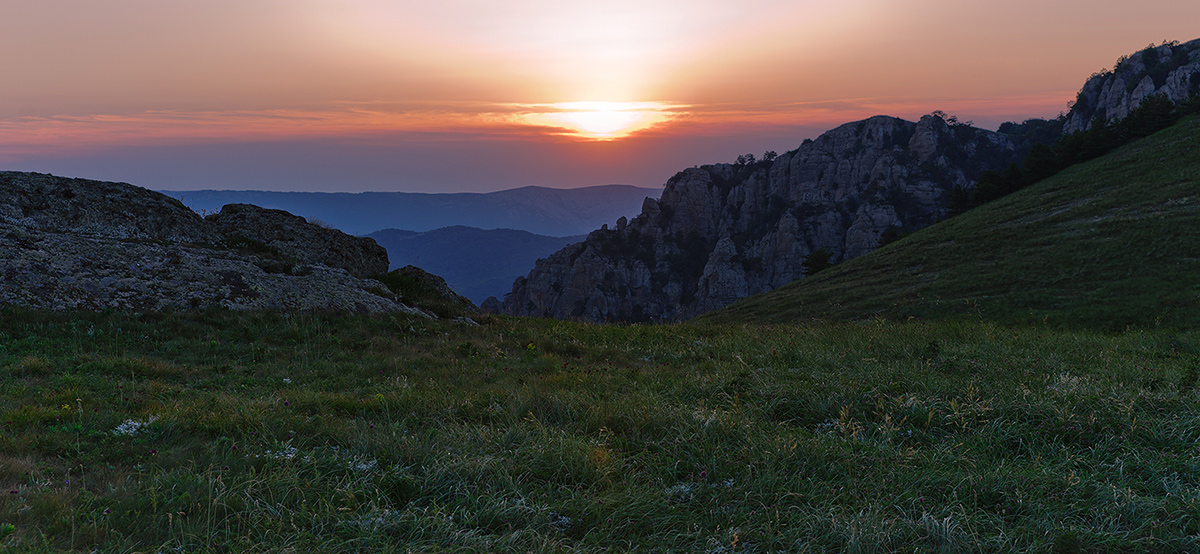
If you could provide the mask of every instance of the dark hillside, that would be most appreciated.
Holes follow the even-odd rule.
[[[931,227],[881,249],[764,295],[755,296],[702,318],[707,321],[778,322],[819,319],[841,319],[973,316],[1003,321],[1046,323],[1111,330],[1134,326],[1194,326],[1200,323],[1200,119],[1192,116],[1170,128],[1090,162],[1081,164],[1028,188]]]

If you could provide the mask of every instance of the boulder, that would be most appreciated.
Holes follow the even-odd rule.
[[[386,252],[370,239],[360,239],[316,226],[285,212],[238,205],[207,221],[169,196],[127,184],[65,178],[32,173],[0,172],[0,305],[53,310],[102,310],[141,311],[171,309],[195,309],[217,306],[233,309],[312,309],[369,312],[419,312],[400,301],[381,281],[361,278],[387,271]]]
[[[352,236],[339,231],[308,222],[305,218],[281,210],[264,208],[248,204],[228,204],[217,213],[208,215],[204,220],[230,244],[265,245],[283,257],[301,264],[317,264],[343,269],[358,277],[376,276],[386,273],[389,267],[386,249],[370,238]]]

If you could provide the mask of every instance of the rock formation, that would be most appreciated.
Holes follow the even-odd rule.
[[[201,308],[215,305],[237,309],[329,309],[376,312],[416,311],[400,302],[380,281],[362,278],[387,271],[387,252],[369,239],[358,238],[310,224],[285,212],[242,205],[204,219],[171,197],[127,184],[63,178],[32,173],[0,172],[0,304],[52,310],[107,309],[130,311]]]
[[[204,218],[217,232],[228,240],[259,243],[278,251],[281,256],[303,264],[320,264],[330,267],[345,269],[353,275],[361,277],[380,275],[389,271],[387,250],[370,238],[351,236],[336,230],[309,223],[305,218],[291,214],[283,210],[269,209],[247,204],[228,204],[217,213],[208,215]]]
[[[1064,125],[1064,134],[1089,129],[1095,120],[1113,121],[1122,119],[1139,106],[1144,99],[1154,94],[1162,94],[1176,104],[1200,91],[1200,38],[1183,44],[1171,43],[1150,47],[1121,59],[1111,71],[1099,72],[1090,78],[1079,93]]]
[[[687,169],[670,178],[660,199],[646,199],[641,213],[631,221],[618,221],[615,228],[604,227],[538,263],[528,276],[517,280],[502,306],[505,313],[546,317],[628,321],[679,320],[726,305],[742,297],[770,290],[802,276],[805,256],[821,248],[832,252],[835,263],[876,249],[885,230],[913,231],[944,217],[954,187],[970,189],[981,171],[1002,169],[1017,157],[1017,149],[1005,136],[928,115],[916,123],[882,116],[840,126],[771,161],[742,164],[719,164]]]

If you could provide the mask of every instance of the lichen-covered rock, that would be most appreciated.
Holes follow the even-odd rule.
[[[326,309],[372,312],[419,312],[403,303],[381,282],[359,276],[387,271],[386,252],[370,239],[359,239],[316,226],[283,212],[263,214],[261,209],[237,207],[220,223],[208,222],[169,196],[126,184],[64,178],[28,173],[0,172],[0,304],[52,310],[88,310],[111,309],[130,311],[203,308],[215,305],[233,309]],[[246,248],[251,241],[269,252]]]
[[[1171,43],[1150,47],[1121,59],[1112,71],[1096,73],[1083,86],[1064,124],[1064,134],[1087,130],[1098,120],[1111,122],[1122,119],[1139,106],[1145,98],[1153,94],[1161,94],[1174,103],[1179,103],[1200,91],[1200,38],[1183,44]]]
[[[861,255],[877,247],[881,236],[890,226],[906,232],[929,225],[945,215],[953,188],[971,189],[982,170],[1000,170],[1017,158],[1017,148],[1003,135],[947,122],[942,117],[926,116],[916,123],[882,116],[841,126],[769,162],[741,165],[720,164],[686,169],[669,180],[659,200],[647,199],[639,217],[591,233],[584,242],[573,244],[539,262],[527,277],[517,279],[502,308],[509,314],[596,320],[678,320],[727,305],[736,299],[773,289],[803,276],[805,256],[822,248],[834,253],[835,262]]]
[[[177,200],[158,192],[127,184],[59,177],[36,173],[0,172],[0,219],[31,230],[123,239],[136,239],[191,243],[213,243],[220,238],[220,234],[206,224],[200,216]]]
[[[229,241],[252,241],[274,249],[283,257],[304,264],[320,264],[330,267],[345,269],[353,275],[361,277],[376,276],[388,272],[389,264],[386,249],[370,238],[352,236],[335,229],[331,229],[310,223],[305,218],[277,209],[269,209],[247,204],[230,204],[223,207],[219,213],[208,215],[205,219],[215,230]]]
[[[272,273],[262,270],[260,261],[250,254],[154,241],[132,241],[65,233],[31,231],[6,222],[0,222],[0,304],[51,310],[89,310],[150,311],[166,309],[196,309],[217,306],[233,309],[325,309],[367,312],[413,312],[378,281],[357,278],[340,269],[319,265],[307,266],[296,274]]]

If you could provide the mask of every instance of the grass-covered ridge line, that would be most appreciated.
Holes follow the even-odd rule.
[[[1200,547],[1199,413],[1196,406],[1199,333],[1130,332],[1118,336],[965,322],[889,323],[884,321],[775,327],[707,326],[598,326],[566,322],[496,319],[475,327],[407,317],[211,312],[196,314],[56,314],[5,312],[0,316],[0,552],[100,551],[657,552],[914,551],[1061,552],[1181,551]]]
[[[1089,162],[1074,166],[1044,181],[920,231],[866,255],[704,317],[711,321],[783,322],[813,319],[906,318],[977,317],[992,321],[1051,324],[1112,330],[1163,325],[1184,328],[1200,327],[1200,118],[1193,116],[1165,130]]]

